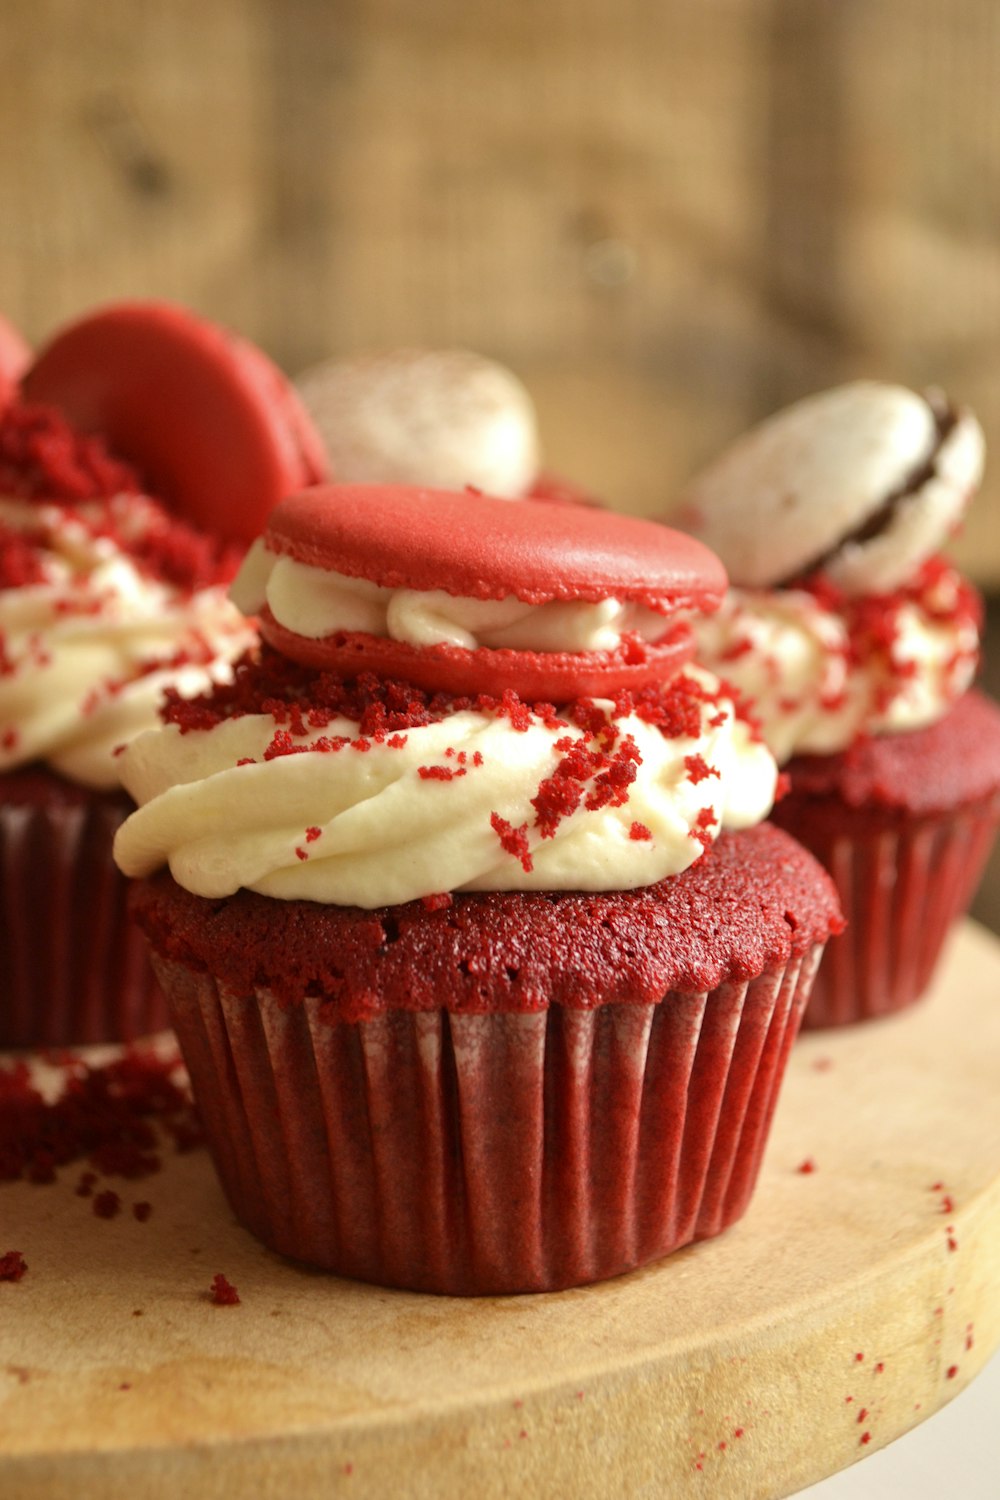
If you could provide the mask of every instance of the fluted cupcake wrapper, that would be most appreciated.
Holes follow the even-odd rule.
[[[224,1188],[238,1218],[273,1249],[343,1275],[418,1290],[463,1295],[552,1290],[610,1277],[719,1232],[744,1213],[756,1179],[780,1082],[820,952],[815,947],[780,969],[706,993],[671,992],[658,1004],[479,1015],[400,1011],[357,1024],[319,1019],[321,998],[282,1008],[268,993],[234,994],[208,976],[154,955]]]
[[[857,817],[857,828],[846,809],[840,830],[808,820],[785,820],[782,824],[812,851],[833,877],[848,922],[845,932],[829,941],[814,982],[802,1025],[812,1029],[848,1024],[893,1013],[915,1002],[929,984],[950,927],[966,910],[974,894],[994,840],[999,812],[993,798],[953,812],[894,825],[874,826],[870,817]]]
[[[166,1003],[151,969],[144,941],[126,911],[127,883],[112,860],[113,837],[126,812],[122,797],[98,795],[69,802],[34,798],[0,804],[0,1048],[42,1047],[130,1040],[167,1025]]]

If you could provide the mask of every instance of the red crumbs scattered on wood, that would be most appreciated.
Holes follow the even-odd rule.
[[[94,1214],[105,1219],[115,1218],[123,1208],[119,1194],[111,1190],[96,1191],[102,1176],[136,1181],[160,1171],[164,1144],[172,1141],[174,1151],[185,1152],[203,1144],[201,1127],[188,1091],[177,1076],[181,1067],[179,1055],[165,1057],[131,1049],[103,1067],[91,1067],[69,1050],[44,1054],[45,1065],[58,1071],[56,1096],[42,1094],[26,1061],[0,1066],[0,1182],[22,1180],[38,1184],[56,1183],[60,1168],[82,1160],[89,1164],[67,1188],[78,1197],[90,1200]],[[133,1215],[144,1223],[153,1211],[148,1202],[133,1203]]]
[[[946,1378],[950,1380],[955,1378],[958,1374],[959,1368],[957,1365],[951,1365],[946,1372]]]
[[[734,1438],[742,1438],[744,1435],[744,1429],[741,1427],[739,1427],[734,1430]]]
[[[861,1446],[867,1445],[871,1440],[871,1433],[868,1430],[861,1435],[859,1442]]]
[[[863,1352],[859,1352],[855,1354],[855,1362],[863,1362],[865,1356]]]
[[[10,1250],[0,1255],[0,1282],[18,1282],[25,1274],[28,1267],[21,1252],[16,1250]]]
[[[857,1417],[857,1422],[860,1424],[865,1420],[868,1414],[868,1409],[863,1407],[859,1411]]]
[[[217,1273],[213,1278],[210,1297],[213,1304],[220,1306],[240,1305],[241,1299],[235,1286],[229,1282],[223,1273]]]
[[[796,1169],[797,1172],[804,1175],[808,1175],[816,1172],[817,1168],[815,1160],[811,1158],[806,1158],[800,1163]]]
[[[884,1362],[880,1361],[874,1366],[874,1370],[876,1374],[880,1374],[884,1372],[885,1366]]]

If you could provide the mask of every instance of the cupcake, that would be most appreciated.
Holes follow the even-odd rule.
[[[309,469],[281,457],[255,466],[259,485],[253,490],[247,447],[212,470],[202,429],[267,450],[272,409],[259,394],[256,350],[247,376],[243,347],[182,309],[140,302],[103,310],[59,333],[24,374],[21,390],[0,412],[0,972],[4,974],[0,1048],[46,1046],[129,1039],[166,1025],[166,1009],[142,943],[125,913],[125,884],[110,855],[114,833],[132,805],[118,782],[116,753],[133,734],[155,723],[162,692],[199,693],[230,673],[230,664],[255,638],[225,592],[245,547],[247,489],[255,507],[305,483]],[[205,508],[219,521],[232,505],[229,531],[210,536],[181,518]]]
[[[117,835],[116,859],[136,883],[132,908],[151,945],[224,1188],[237,1217],[274,1250],[345,1276],[443,1294],[487,1294],[558,1289],[615,1275],[725,1229],[747,1207],[784,1067],[822,944],[840,922],[831,884],[810,856],[780,831],[763,825],[777,777],[773,759],[713,677],[691,665],[690,613],[720,603],[725,575],[708,550],[661,527],[581,507],[515,504],[489,497],[393,487],[329,486],[281,503],[239,573],[233,597],[261,620],[262,653],[237,666],[234,683],[166,709],[164,726],[135,738],[121,758],[121,777],[139,805]]]
[[[323,437],[333,472],[340,482],[402,484],[457,491],[470,486],[494,497],[539,499],[559,503],[594,503],[576,484],[543,469],[536,411],[530,394],[521,381],[504,365],[468,350],[406,348],[348,358],[327,360],[300,374],[295,385]]]
[[[813,988],[805,1026],[831,1026],[883,1015],[912,1004],[928,986],[949,928],[969,905],[994,837],[1000,805],[1000,710],[972,687],[979,651],[980,603],[974,590],[939,553],[960,520],[982,474],[983,440],[976,418],[933,393],[923,397],[897,386],[859,382],[806,399],[750,432],[686,487],[675,520],[720,552],[733,584],[718,614],[698,625],[698,657],[750,699],[766,740],[787,773],[789,788],[772,817],[816,854],[835,879],[848,921],[846,933],[831,942]]]

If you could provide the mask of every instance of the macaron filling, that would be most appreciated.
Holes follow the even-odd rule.
[[[609,597],[595,602],[565,600],[530,604],[510,594],[499,600],[458,597],[443,590],[394,589],[278,555],[259,539],[249,552],[231,589],[232,600],[248,615],[260,615],[266,607],[271,620],[290,633],[315,640],[346,632],[360,632],[420,647],[447,645],[472,651],[484,648],[537,652],[616,652],[630,636],[652,645],[662,640],[676,624],[643,603]]]

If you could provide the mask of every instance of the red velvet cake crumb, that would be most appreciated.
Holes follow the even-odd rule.
[[[70,501],[107,497],[120,493],[141,493],[142,485],[133,467],[111,456],[100,437],[85,436],[75,431],[56,409],[42,405],[14,402],[0,412],[0,494],[16,498]]]
[[[218,1306],[228,1306],[239,1305],[241,1301],[237,1288],[221,1273],[217,1273],[213,1278],[210,1296],[213,1303]]]
[[[134,1218],[141,1223],[147,1222],[151,1216],[153,1209],[152,1203],[146,1201],[134,1202],[132,1209]]]
[[[10,1250],[0,1255],[0,1282],[16,1282],[22,1279],[28,1269],[27,1265],[21,1252],[16,1250]]]
[[[115,1218],[121,1210],[122,1205],[120,1195],[112,1190],[106,1190],[93,1197],[93,1210],[96,1216],[105,1219]]]
[[[200,1139],[200,1128],[188,1094],[175,1079],[179,1058],[164,1059],[143,1053],[131,1052],[102,1067],[89,1067],[70,1054],[57,1060],[64,1076],[58,1097],[47,1100],[34,1085],[26,1062],[0,1068],[0,1182],[24,1179],[39,1182],[54,1182],[58,1168],[85,1159],[93,1170],[83,1171],[73,1190],[78,1196],[91,1198],[100,1174],[137,1180],[161,1169],[161,1137],[172,1138],[177,1151]]]

